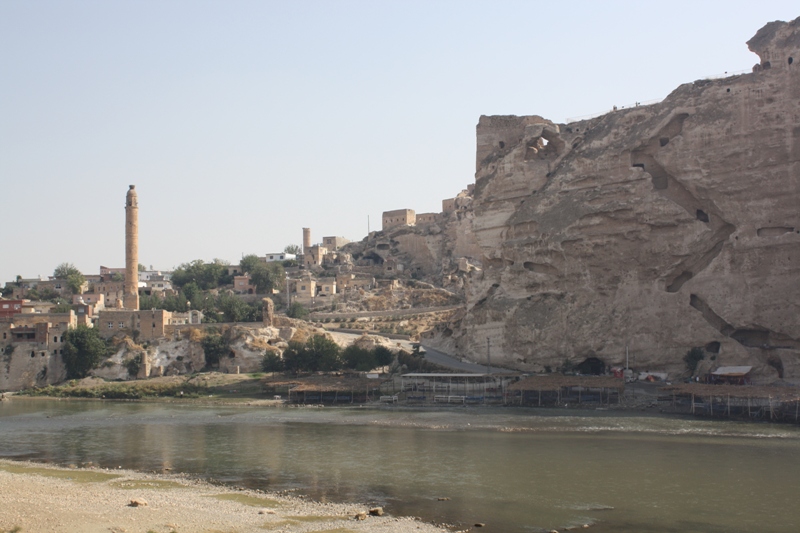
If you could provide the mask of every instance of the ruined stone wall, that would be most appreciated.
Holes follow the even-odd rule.
[[[453,346],[477,360],[485,359],[486,338],[491,338],[492,361],[525,370],[540,370],[595,356],[610,364],[623,364],[627,345],[639,369],[682,371],[682,356],[693,346],[705,347],[717,364],[752,364],[762,377],[800,377],[800,157],[800,18],[792,23],[769,23],[748,44],[761,58],[753,73],[716,80],[702,80],[680,86],[661,103],[612,112],[590,120],[560,126],[540,117],[481,117],[477,129],[477,169],[474,196],[469,211],[472,232],[483,257],[483,270],[471,273],[467,287],[467,313],[453,328]]]

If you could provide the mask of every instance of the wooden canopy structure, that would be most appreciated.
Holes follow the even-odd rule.
[[[289,402],[302,403],[364,403],[370,401],[374,395],[380,396],[380,387],[385,380],[343,375],[339,376],[323,375],[315,375],[294,379],[276,379],[268,378],[262,381],[264,387],[274,392],[283,391],[287,392]]]
[[[563,403],[575,402],[579,404],[588,402],[597,403],[610,403],[613,397],[618,404],[625,388],[624,381],[620,378],[601,376],[571,376],[556,374],[530,376],[507,386],[507,402],[522,405],[559,405]]]
[[[800,422],[800,388],[784,386],[761,386],[724,384],[716,385],[690,383],[673,385],[662,388],[662,392],[670,395],[673,407],[678,411],[685,410],[696,415],[767,419]]]

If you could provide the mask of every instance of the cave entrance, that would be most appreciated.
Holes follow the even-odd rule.
[[[581,374],[588,375],[600,375],[605,373],[605,363],[600,359],[596,357],[588,357],[582,362],[574,367],[575,371]]]

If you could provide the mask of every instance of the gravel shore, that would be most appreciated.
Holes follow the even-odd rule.
[[[35,463],[0,460],[0,532],[43,533],[47,532],[70,533],[242,533],[269,531],[291,533],[344,533],[366,531],[380,533],[440,533],[447,530],[410,518],[371,515],[365,505],[321,503],[290,496],[222,487],[176,475],[147,474],[123,470],[110,470],[86,468],[59,468]],[[361,513],[362,519],[354,518]]]

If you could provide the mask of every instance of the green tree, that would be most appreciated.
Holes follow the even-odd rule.
[[[207,368],[218,367],[220,359],[224,356],[229,355],[230,351],[229,342],[222,335],[213,333],[203,338],[201,342],[201,345],[204,351]]]
[[[53,275],[54,278],[64,280],[68,279],[70,275],[77,274],[82,274],[72,263],[65,262],[58,265],[55,269]]]
[[[313,335],[306,343],[305,348],[309,354],[309,358],[313,361],[313,371],[332,371],[342,369],[341,352],[340,347],[332,340],[322,335]]]
[[[265,372],[280,372],[284,370],[285,366],[283,361],[280,356],[273,352],[267,351],[263,357],[262,362],[262,370]]]
[[[688,371],[693,375],[698,365],[701,360],[705,359],[705,354],[703,348],[699,347],[694,347],[687,352],[683,358],[686,365]]]
[[[343,363],[345,368],[352,369],[359,371],[368,371],[376,367],[375,357],[372,351],[353,345],[351,345],[343,350],[342,355]]]
[[[337,344],[330,339],[322,335],[316,335],[308,339],[306,343],[290,342],[288,347],[283,354],[283,360],[286,371],[296,372],[307,371],[311,372],[320,371],[332,371],[342,369],[341,350]]]
[[[263,263],[256,254],[250,254],[243,257],[240,262],[240,268],[243,273],[252,273],[256,267]]]
[[[250,322],[254,321],[252,314],[252,308],[240,298],[228,293],[222,293],[217,298],[217,308],[219,313],[222,313],[224,322]]]
[[[284,253],[296,255],[296,256],[301,254],[302,253],[302,249],[299,245],[293,244],[288,244],[284,249]]]
[[[108,348],[96,329],[81,325],[74,329],[68,330],[65,334],[65,340],[62,358],[66,368],[68,379],[79,379],[87,376],[92,369],[97,367],[102,359],[107,356]]]
[[[376,366],[384,366],[392,364],[395,356],[393,352],[389,349],[384,346],[376,346],[373,351],[374,359],[375,357]]]
[[[172,275],[172,284],[179,288],[193,281],[200,289],[207,290],[214,289],[220,286],[231,282],[231,278],[227,272],[228,262],[217,259],[210,263],[206,263],[199,259],[188,263],[184,263],[175,269]]]
[[[125,276],[122,274],[118,272],[114,272],[111,276],[111,281],[116,282],[121,282],[125,280]]]
[[[256,287],[256,292],[262,294],[271,292],[273,288],[282,286],[285,278],[285,272],[281,263],[259,263],[250,273],[251,281]]]
[[[288,346],[283,353],[283,358],[285,370],[295,373],[302,371],[306,371],[312,366],[310,361],[304,344],[296,341],[290,341]]]
[[[68,313],[72,308],[69,302],[62,298],[60,298],[54,303],[58,304],[50,311],[53,313]]]
[[[309,312],[303,305],[297,302],[293,302],[289,307],[286,312],[287,316],[298,319],[304,319],[308,316]]]
[[[146,266],[140,263],[137,266],[137,270],[138,272],[142,272],[147,270]]]
[[[82,292],[83,286],[86,281],[84,275],[79,272],[69,275],[66,281],[68,289],[74,294],[79,294]]]

